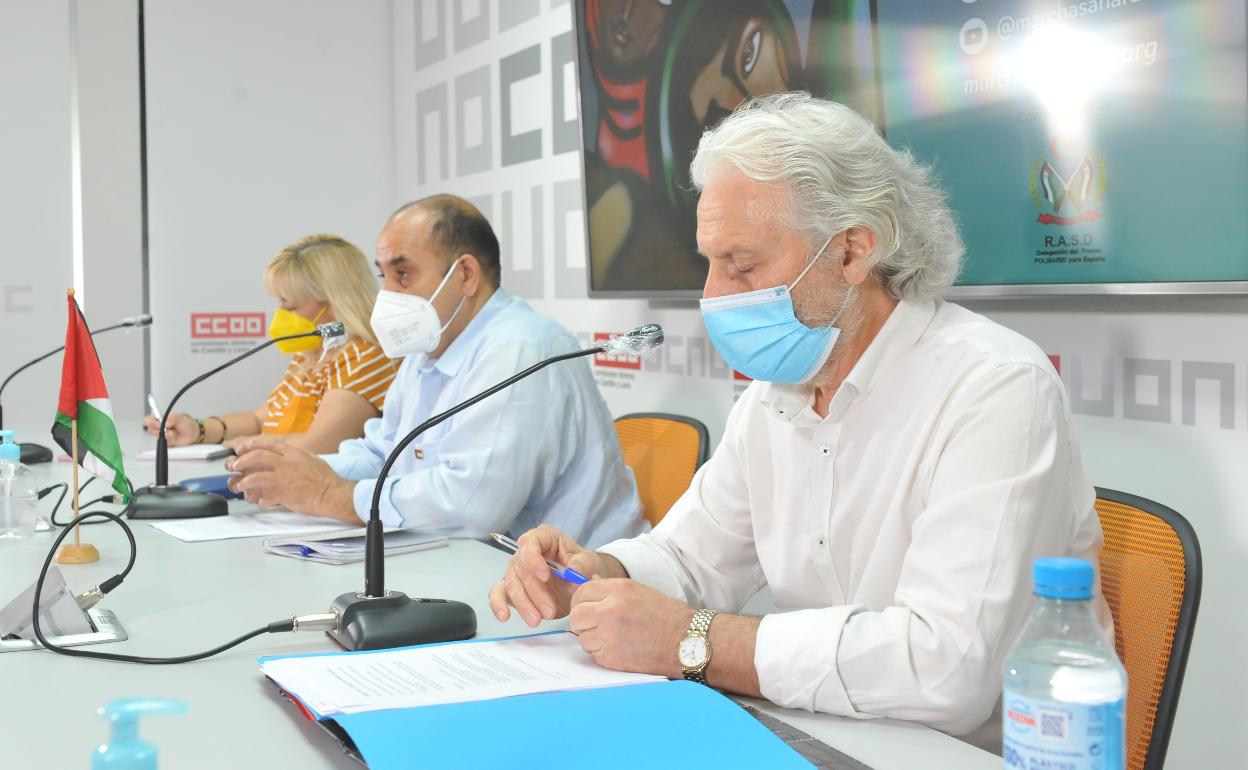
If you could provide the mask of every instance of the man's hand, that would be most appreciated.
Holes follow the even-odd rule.
[[[199,436],[199,429],[193,418],[183,413],[174,413],[169,415],[166,421],[166,438],[168,446],[173,447],[189,445],[196,442]],[[144,427],[150,436],[158,437],[160,420],[152,415],[146,415],[144,419]]]
[[[585,549],[559,530],[548,525],[543,525],[521,535],[517,541],[519,548],[509,561],[503,579],[494,584],[489,591],[490,607],[500,621],[506,621],[510,616],[510,607],[514,607],[526,624],[534,628],[544,619],[553,619],[567,615],[571,606],[572,595],[578,586],[555,577],[545,560],[556,561],[585,575],[623,575],[623,569],[615,560]]]
[[[355,524],[362,522],[355,512],[353,498],[354,482],[343,480],[318,456],[283,443],[261,441],[245,442],[236,449],[237,456],[226,462],[226,469],[242,474],[230,480],[230,490],[243,493],[246,500],[263,507],[280,505],[297,512],[337,519]]]
[[[578,635],[582,648],[592,656],[598,665],[615,670],[663,675],[675,679],[683,676],[677,657],[677,648],[687,630],[695,610],[679,601],[632,579],[591,579],[578,588],[572,597],[569,628]]]

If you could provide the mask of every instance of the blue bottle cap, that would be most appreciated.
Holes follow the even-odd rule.
[[[1093,565],[1085,559],[1065,557],[1050,557],[1035,560],[1033,567],[1034,594],[1046,598],[1070,600],[1087,600],[1091,598],[1094,575]]]
[[[0,457],[0,461],[20,462],[21,455],[19,446],[14,441],[14,432],[10,430],[0,430]]]

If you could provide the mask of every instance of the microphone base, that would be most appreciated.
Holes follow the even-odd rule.
[[[326,632],[334,641],[346,650],[375,650],[429,643],[455,641],[472,638],[476,634],[477,622],[475,612],[469,605],[456,601],[436,599],[413,599],[401,592],[387,591],[385,596],[373,598],[354,592],[340,595],[333,602],[332,611],[340,617],[337,630]]]
[[[228,502],[219,495],[207,493],[191,492],[180,486],[153,486],[136,489],[134,497],[127,507],[126,511],[128,518],[141,520],[201,518],[228,515]]]
[[[20,451],[20,462],[25,465],[45,463],[52,461],[54,456],[52,450],[39,444],[29,443],[19,443]]]

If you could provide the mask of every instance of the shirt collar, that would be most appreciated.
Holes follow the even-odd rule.
[[[897,305],[859,360],[851,370],[844,383],[850,385],[859,394],[868,392],[886,372],[889,363],[910,348],[918,341],[933,319],[936,308],[935,301],[918,302],[902,300]]]
[[[932,301],[918,303],[902,300],[897,305],[868,347],[842,384],[835,400],[844,400],[840,393],[850,388],[855,396],[868,392],[886,371],[889,363],[918,341],[931,322],[936,310],[936,303]],[[813,403],[813,387],[808,384],[787,384],[768,383],[759,401],[766,407],[774,411],[779,419],[790,421]]]
[[[437,359],[429,359],[426,355],[416,362],[417,369],[425,371],[435,368],[449,377],[455,377],[486,341],[486,329],[497,314],[512,300],[500,286],[460,334]]]

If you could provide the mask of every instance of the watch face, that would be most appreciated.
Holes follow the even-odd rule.
[[[681,641],[678,650],[678,658],[682,667],[691,669],[699,667],[707,661],[709,654],[707,641],[703,637],[694,635],[687,637]]]

